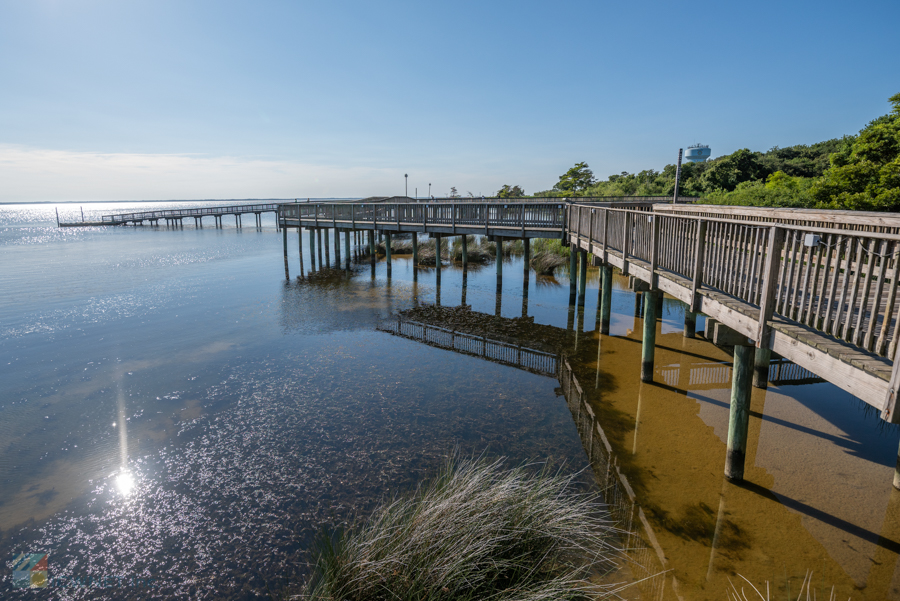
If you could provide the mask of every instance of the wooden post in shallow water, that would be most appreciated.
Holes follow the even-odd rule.
[[[695,338],[696,334],[696,321],[697,317],[696,313],[690,311],[689,307],[685,307],[684,323],[683,336],[687,338]]]
[[[322,237],[322,233],[321,228],[316,228],[316,235],[318,247],[318,261],[319,269],[321,270],[323,266],[323,260]]]
[[[412,244],[413,266],[413,276],[414,280],[417,279],[418,255],[418,247],[417,232],[412,232]]]
[[[657,303],[656,298],[660,293],[657,291],[647,291],[643,293],[643,303],[644,315],[642,348],[641,371],[641,382],[653,382],[655,348]]]
[[[330,267],[331,261],[330,261],[329,238],[329,231],[328,227],[323,229],[324,235],[325,266],[326,268]]]
[[[282,228],[283,238],[283,247],[285,274],[286,279],[289,280],[288,254],[287,243],[287,227]]]
[[[300,275],[303,276],[304,274],[303,247],[302,249],[302,229],[299,225],[297,229],[298,233],[298,245],[300,268]]]
[[[391,279],[392,271],[392,257],[391,253],[392,249],[392,234],[389,232],[385,232],[386,267],[387,273],[387,277]]]
[[[587,251],[581,250],[578,252],[580,261],[579,272],[578,306],[583,307],[585,306],[586,287],[587,269]]]
[[[350,272],[351,266],[351,230],[345,230],[345,252],[346,256],[345,263],[345,269]]]
[[[753,347],[738,345],[734,347],[734,358],[728,433],[725,472],[725,476],[731,480],[743,480],[749,424],[749,414],[752,385]]]
[[[610,330],[611,312],[611,297],[613,273],[612,268],[609,264],[604,264],[601,270],[602,279],[601,286],[600,321],[600,333],[604,335],[608,335]]]
[[[437,233],[434,237],[435,244],[435,248],[436,274],[436,280],[439,285],[441,278],[441,235]]]
[[[464,269],[466,268],[468,263],[467,254],[467,235],[462,236],[461,244],[462,260],[462,264]]]
[[[527,278],[530,272],[531,249],[530,238],[523,238],[523,249],[524,253],[523,255],[524,273]]]
[[[499,236],[495,236],[496,262],[496,271],[498,283],[502,278],[503,250],[503,239]]]
[[[570,288],[569,306],[574,305],[576,300],[576,286],[577,282],[576,278],[577,256],[577,251],[575,247],[570,247],[570,264],[569,268]]]
[[[763,389],[767,388],[769,373],[769,369],[771,357],[771,350],[767,348],[756,348],[754,356],[753,380],[752,385],[757,388]]]
[[[310,272],[315,271],[316,267],[316,262],[315,246],[314,241],[315,237],[314,232],[312,228],[307,228],[307,232],[309,240],[310,260]]]

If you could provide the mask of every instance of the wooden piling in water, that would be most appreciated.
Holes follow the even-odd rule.
[[[501,236],[495,236],[496,262],[496,271],[497,279],[502,280],[503,249],[503,242]]]
[[[298,230],[298,249],[300,268],[300,275],[303,276],[304,272],[303,250],[302,245],[302,228],[298,225],[297,232]]]
[[[287,227],[282,228],[283,236],[283,251],[284,257],[285,277],[288,281],[290,279],[289,274],[288,260],[287,237]]]
[[[316,234],[318,249],[318,259],[319,269],[321,270],[323,266],[323,257],[322,236],[322,232],[321,228],[316,228]]]
[[[461,242],[462,262],[464,269],[467,267],[468,260],[467,255],[467,236],[463,234]]]
[[[577,250],[574,246],[570,248],[570,263],[569,267],[570,293],[569,304],[574,306],[576,299],[576,287],[577,281],[576,277],[577,259]]]
[[[612,283],[613,275],[612,268],[609,264],[604,264],[601,269],[602,279],[601,286],[600,321],[600,332],[604,335],[608,335],[610,330],[611,312],[611,301]]]
[[[413,231],[412,236],[412,244],[413,266],[413,270],[414,277],[416,276],[418,264],[418,248],[417,233]]]
[[[346,256],[345,263],[346,269],[348,272],[351,268],[351,230],[345,230],[345,252]]]
[[[684,323],[683,336],[687,338],[695,338],[696,334],[696,321],[697,315],[686,308],[685,310]]]
[[[434,238],[435,240],[436,280],[439,283],[441,279],[441,234],[436,234]]]
[[[524,256],[523,254],[524,273],[527,277],[530,272],[530,261],[531,257],[530,238],[523,238],[523,246]]]
[[[754,354],[753,347],[740,345],[734,347],[734,358],[730,408],[725,471],[725,476],[731,480],[743,480],[749,423],[749,414],[751,394],[752,366]]]
[[[767,388],[769,373],[769,369],[771,357],[771,350],[767,348],[756,348],[754,356],[753,380],[752,385],[757,388],[763,389]]]
[[[579,253],[579,277],[578,306],[585,307],[587,269],[587,252],[582,250]]]
[[[314,233],[312,228],[307,228],[307,231],[309,239],[310,261],[310,271],[315,271],[316,267],[316,262],[315,245],[314,240],[315,238]]]
[[[385,232],[385,251],[386,249],[385,258],[386,262],[387,276],[390,278],[392,274],[392,270],[391,251],[392,251],[391,244],[391,240],[392,236],[390,232]]]
[[[656,297],[660,294],[658,291],[644,291],[643,296],[644,322],[643,327],[641,369],[641,381],[646,382],[653,382],[655,348],[657,308]]]
[[[329,239],[329,228],[323,228],[324,244],[325,268],[330,267],[331,262],[330,258]]]

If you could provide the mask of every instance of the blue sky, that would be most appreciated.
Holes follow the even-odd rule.
[[[888,97],[900,91],[900,5],[899,1],[615,2],[305,2],[0,0],[0,201],[280,197],[332,197],[403,193],[403,173],[409,173],[410,193],[445,195],[453,185],[463,193],[491,194],[504,184],[520,184],[529,192],[550,188],[561,173],[578,161],[586,161],[599,177],[674,163],[677,149],[699,141],[711,145],[714,157],[745,147],[755,150],[823,140],[857,132],[868,121],[889,111]]]

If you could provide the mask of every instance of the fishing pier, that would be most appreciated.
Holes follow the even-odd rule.
[[[374,271],[377,239],[384,238],[387,275],[391,277],[391,237],[398,233],[411,233],[414,264],[418,263],[418,235],[430,236],[439,250],[442,237],[461,236],[462,265],[467,263],[466,234],[484,235],[496,242],[498,294],[502,285],[502,241],[515,238],[524,242],[525,269],[529,271],[531,238],[557,238],[570,247],[570,307],[584,306],[588,263],[600,268],[599,327],[602,335],[609,333],[613,268],[630,277],[632,286],[642,299],[639,308],[643,315],[641,381],[670,378],[654,368],[656,325],[661,294],[668,294],[686,305],[683,336],[694,338],[698,314],[707,316],[705,335],[716,344],[734,348],[725,476],[737,482],[743,479],[748,430],[751,387],[765,388],[772,369],[783,370],[781,357],[798,366],[805,378],[821,378],[852,394],[876,410],[888,423],[900,423],[897,401],[900,379],[898,278],[900,274],[900,216],[884,213],[731,207],[653,202],[572,202],[560,198],[520,202],[494,198],[480,202],[410,202],[287,203],[278,207],[278,225],[282,229],[286,276],[289,228],[310,230],[310,261],[314,266],[317,237],[320,256],[329,246],[329,230],[334,232],[335,257],[340,261],[340,237],[344,236],[345,267],[350,269],[350,246],[367,246]],[[435,278],[440,282],[442,254],[436,251]],[[900,489],[900,472],[895,471],[894,486]],[[415,329],[396,327],[410,337]],[[303,248],[299,248],[302,270]]]
[[[143,225],[145,221],[152,225],[158,225],[160,220],[171,226],[182,226],[184,219],[193,218],[195,227],[201,227],[203,217],[213,217],[216,227],[222,227],[224,216],[235,216],[235,227],[242,227],[242,216],[247,215],[254,215],[256,228],[262,226],[262,214],[267,213],[277,214],[279,205],[275,203],[266,204],[247,204],[228,206],[196,208],[174,209],[105,215],[101,217],[101,221],[89,225]]]

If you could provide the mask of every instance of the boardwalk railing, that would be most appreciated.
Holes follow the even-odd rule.
[[[699,311],[727,324],[739,333],[825,377],[883,411],[886,419],[892,418],[898,383],[897,363],[900,328],[898,290],[900,264],[900,217],[881,213],[872,222],[848,212],[816,211],[803,213],[791,212],[795,224],[772,220],[784,216],[730,208],[656,206],[652,212],[585,205],[569,206],[567,229],[572,243],[608,262],[689,304],[692,311]],[[883,382],[853,378],[846,368],[851,366]],[[797,340],[821,353],[804,358],[796,345]],[[821,359],[823,354],[847,365]],[[891,382],[885,401],[884,383]],[[836,368],[840,373],[822,373]]]
[[[280,205],[276,203],[268,203],[264,204],[250,204],[216,207],[173,209],[116,214],[102,216],[102,223],[119,224],[132,222],[149,221],[161,219],[175,219],[189,217],[217,216],[254,213],[277,212]]]
[[[527,233],[547,237],[561,237],[565,224],[566,204],[563,200],[551,203],[480,203],[301,203],[280,205],[279,217],[282,225],[314,227],[338,227],[354,229],[380,229],[398,231],[422,231],[428,229],[437,229],[441,233],[484,233],[502,230],[507,235],[513,236]]]

